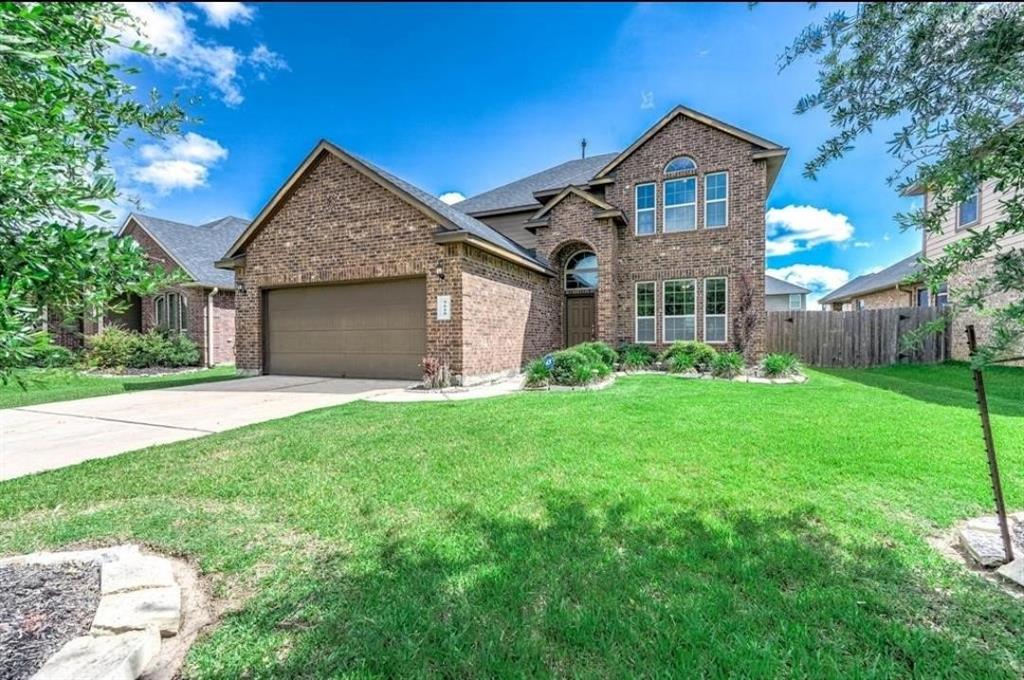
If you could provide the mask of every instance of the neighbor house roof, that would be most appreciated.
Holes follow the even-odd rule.
[[[537,209],[538,201],[534,194],[538,192],[558,190],[571,185],[585,185],[597,172],[619,154],[611,153],[566,162],[466,199],[453,206],[468,214],[483,214],[491,212],[510,211],[519,208],[524,211]]]
[[[772,295],[806,294],[811,293],[810,289],[771,276],[765,275],[765,295]]]
[[[820,299],[820,303],[824,304],[845,301],[858,296],[887,289],[894,288],[903,283],[905,279],[919,273],[920,267],[917,260],[921,252],[917,252],[898,262],[880,271],[855,278]]]
[[[119,235],[133,221],[154,239],[158,244],[194,282],[211,287],[234,288],[234,273],[217,268],[214,264],[249,224],[247,220],[230,216],[221,218],[204,224],[194,225],[131,212],[120,230]]]
[[[544,260],[494,229],[463,212],[448,205],[435,196],[326,140],[321,140],[298,168],[276,193],[248,227],[225,251],[224,260],[220,263],[230,269],[230,260],[241,254],[246,244],[274,211],[278,203],[286,196],[322,154],[330,153],[338,157],[351,167],[373,181],[396,194],[399,198],[438,221],[443,233],[438,235],[438,239],[447,242],[458,240],[474,241],[528,267],[550,273],[550,269]]]

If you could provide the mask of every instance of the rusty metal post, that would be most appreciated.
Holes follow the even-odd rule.
[[[1012,544],[998,466],[997,458],[992,435],[986,394],[983,376],[981,370],[972,367],[972,372],[981,422],[998,521],[1002,538],[1006,562],[1011,562],[1014,558]],[[966,330],[970,355],[974,357],[976,350],[976,338],[974,325],[967,325]]]

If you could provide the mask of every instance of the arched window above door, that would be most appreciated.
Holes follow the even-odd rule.
[[[583,250],[575,253],[567,259],[564,274],[564,284],[565,290],[577,290],[598,288],[598,262],[596,254],[591,251]]]

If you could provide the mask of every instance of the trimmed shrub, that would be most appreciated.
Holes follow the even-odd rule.
[[[600,352],[589,343],[582,343],[566,348],[578,352],[586,356],[591,366],[595,366],[603,363],[603,358]]]
[[[637,370],[649,367],[655,361],[655,355],[649,346],[644,344],[628,343],[620,346],[618,350],[619,362],[624,370]]]
[[[597,341],[595,342],[582,343],[576,347],[583,348],[587,348],[597,354],[600,361],[610,369],[613,369],[618,360],[618,355],[614,349],[604,342]]]
[[[538,359],[531,362],[526,366],[525,375],[526,375],[525,382],[526,386],[531,387],[539,387],[546,386],[551,381],[551,371],[548,367],[544,359]]]
[[[735,351],[727,351],[729,352],[717,353],[712,362],[711,367],[711,371],[714,376],[722,378],[732,378],[741,374],[744,367],[744,360],[743,355]]]
[[[669,356],[664,362],[666,370],[671,373],[685,373],[696,369],[692,355],[684,354],[678,354],[673,356]]]
[[[552,381],[560,385],[579,385],[589,383],[593,378],[592,370],[594,361],[585,353],[571,348],[553,353],[553,364],[551,370]]]
[[[788,353],[774,353],[765,355],[762,361],[761,366],[763,372],[766,376],[773,377],[781,377],[793,375],[799,373],[800,369],[800,365],[799,361],[795,355]]]
[[[200,355],[197,345],[183,334],[156,330],[143,334],[112,327],[99,334],[86,338],[87,352],[90,363],[103,368],[126,368],[177,367],[190,366],[198,364]]]
[[[689,368],[693,368],[703,372],[710,370],[718,353],[715,349],[706,343],[694,341],[677,341],[662,353],[661,360],[667,364],[676,357],[686,357],[690,364]]]

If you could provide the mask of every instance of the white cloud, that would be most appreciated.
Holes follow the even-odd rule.
[[[848,282],[851,278],[849,271],[824,265],[804,264],[795,264],[780,268],[767,268],[765,274],[809,289],[813,292],[808,295],[807,306],[809,310],[818,309],[818,300],[825,295]]]
[[[852,243],[853,247],[858,248],[870,248],[873,244],[869,241],[865,241],[857,240]]]
[[[133,168],[130,172],[131,180],[152,186],[161,194],[165,194],[175,189],[191,190],[206,185],[210,167],[228,156],[228,151],[216,141],[191,132],[182,137],[167,140],[159,144],[148,144],[140,147],[140,156],[144,163]]]
[[[249,23],[252,19],[255,12],[254,8],[241,2],[194,2],[194,4],[206,14],[207,24],[220,28],[227,28],[232,22]]]
[[[143,41],[164,55],[154,61],[160,67],[170,67],[188,79],[209,82],[226,105],[237,106],[243,102],[240,68],[247,63],[255,70],[259,78],[263,79],[267,71],[286,67],[285,60],[264,45],[258,45],[248,57],[233,47],[198,38],[190,23],[195,20],[195,15],[184,11],[180,5],[165,3],[124,3],[125,8],[139,23],[138,29],[123,37],[126,42]],[[229,18],[216,20],[221,21],[247,21],[251,18],[253,10],[243,5],[244,11],[236,10]],[[214,10],[217,17],[227,17],[226,10]],[[214,14],[204,7],[212,24]],[[200,3],[218,6],[225,3]],[[226,3],[234,6],[242,3]]]
[[[450,191],[440,194],[439,199],[443,202],[449,205],[452,205],[461,201],[466,198],[463,194],[457,191]]]
[[[843,243],[853,238],[854,228],[845,215],[807,205],[789,205],[782,208],[773,208],[766,212],[767,234],[766,251],[768,256],[788,255],[797,252],[804,251],[825,243]]]

